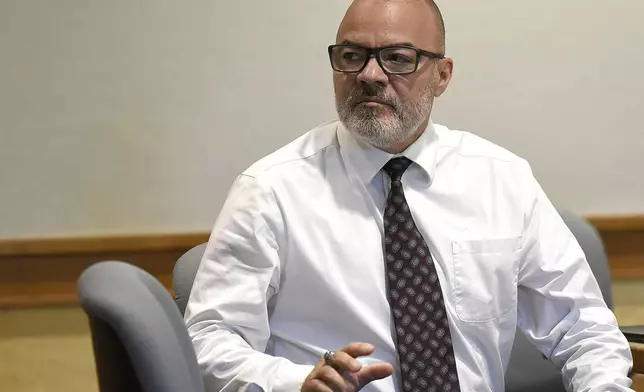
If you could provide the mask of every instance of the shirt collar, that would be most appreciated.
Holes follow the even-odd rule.
[[[434,177],[436,162],[436,152],[437,138],[434,125],[430,120],[427,127],[417,140],[404,151],[399,154],[391,154],[381,150],[355,137],[340,122],[337,133],[342,156],[345,163],[353,168],[359,179],[365,184],[370,183],[376,175],[389,160],[395,157],[403,156],[413,161],[415,166],[419,166],[429,187]]]

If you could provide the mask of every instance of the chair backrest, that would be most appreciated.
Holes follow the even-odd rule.
[[[521,332],[517,330],[506,377],[506,392],[539,392],[543,391],[556,392],[565,392],[562,376],[553,363],[544,358],[541,354],[527,339]],[[608,306],[612,308],[612,290],[609,269],[603,243],[597,231],[586,219],[567,211],[559,210],[560,215],[579,243],[598,282],[604,298]]]
[[[173,290],[175,294],[175,302],[182,314],[184,314],[196,274],[207,245],[207,242],[194,247],[181,256],[177,261],[174,267],[173,274]]]
[[[506,392],[539,392],[543,391],[558,392],[565,392],[561,375],[554,365],[545,359],[541,354],[525,337],[521,332],[517,330],[516,336],[506,377]],[[598,282],[604,298],[608,306],[612,308],[612,293],[609,269],[603,243],[596,229],[585,219],[568,211],[560,210],[560,215],[579,243]],[[182,256],[175,265],[173,277],[174,289],[176,296],[175,301],[183,314],[185,309],[196,273],[204,253],[206,244],[202,244],[193,248]]]
[[[181,316],[167,290],[151,275],[135,266],[117,261],[107,261],[95,264],[86,269],[78,280],[77,289],[81,306],[89,317],[100,392],[134,391],[139,392],[205,392],[194,350]]]
[[[612,309],[613,304],[612,299],[612,285],[609,267],[603,242],[596,228],[589,223],[585,218],[567,211],[559,211],[560,215],[577,240],[585,254],[590,267],[599,285],[606,304]]]

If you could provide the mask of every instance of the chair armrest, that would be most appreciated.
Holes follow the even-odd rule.
[[[633,367],[632,372],[635,373],[644,374],[644,326],[625,326],[620,328],[620,329],[626,338],[628,340],[633,358]]]
[[[620,328],[629,342],[630,347],[633,359],[633,366],[631,378],[633,382],[632,389],[636,391],[644,391],[644,326],[629,326]]]
[[[644,344],[631,342],[629,343],[633,359],[633,366],[632,373],[644,374]]]

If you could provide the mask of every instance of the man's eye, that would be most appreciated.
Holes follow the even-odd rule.
[[[343,60],[348,60],[352,61],[353,60],[359,60],[360,58],[361,57],[359,53],[353,52],[346,52],[344,53],[343,54]]]
[[[412,63],[415,61],[410,57],[403,54],[393,53],[386,56],[385,61],[392,63],[407,64]]]

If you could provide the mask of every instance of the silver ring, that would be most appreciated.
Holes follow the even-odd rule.
[[[330,366],[333,364],[333,361],[335,353],[332,351],[326,351],[323,356],[323,357],[325,364],[325,365]]]

